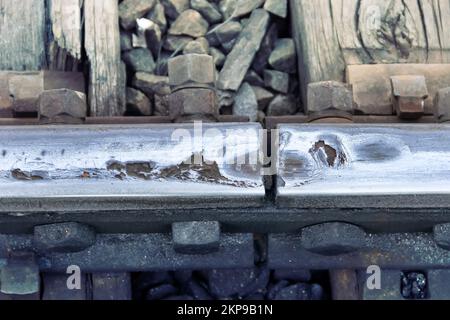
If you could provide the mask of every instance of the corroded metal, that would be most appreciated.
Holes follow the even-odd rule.
[[[395,76],[391,77],[394,109],[398,116],[403,119],[417,119],[424,115],[425,99],[429,96],[426,84],[426,80],[424,76],[418,76],[410,75],[408,76]]]
[[[396,76],[423,76],[426,80],[426,85],[428,92],[428,97],[424,102],[424,115],[431,115],[436,114],[433,100],[439,90],[450,86],[450,64],[374,64],[372,65],[348,65],[346,71],[346,80],[348,84],[352,84],[355,104],[355,109],[359,114],[374,115],[390,115],[394,114],[391,77]]]

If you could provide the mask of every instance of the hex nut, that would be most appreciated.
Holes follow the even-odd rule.
[[[96,240],[96,235],[95,230],[91,227],[83,224],[72,222],[62,223],[37,226],[34,229],[34,243],[39,250],[50,252],[77,252],[82,251],[94,244]]]
[[[55,90],[50,90],[42,92],[39,98],[38,105],[39,118],[41,122],[48,123],[67,123],[65,122],[74,123],[79,123],[83,122],[87,115],[87,111],[86,94],[68,89],[57,89]]]
[[[214,90],[198,88],[194,88],[190,89],[185,89],[172,93],[169,97],[170,115],[173,120],[184,115],[198,115],[202,114],[207,115],[215,115],[219,114],[219,108],[216,94]]]
[[[450,87],[446,88],[444,88],[439,90],[437,93],[435,100],[435,107],[439,121],[444,122],[450,121]]]
[[[220,239],[220,224],[216,220],[211,222],[178,222],[172,224],[172,233],[174,248],[176,252],[183,254],[207,254],[215,252],[219,249]]]
[[[351,113],[353,112],[353,91],[351,86],[347,84],[335,81],[326,81],[313,83],[308,85],[307,102],[307,113],[309,114],[318,113],[336,110]]]
[[[170,59],[168,62],[169,82],[174,91],[181,88],[196,87],[209,87],[213,88],[215,86],[216,74],[214,62],[213,58],[211,56],[202,54],[187,54]]]

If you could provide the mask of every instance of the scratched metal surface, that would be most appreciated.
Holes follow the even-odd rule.
[[[450,207],[450,126],[445,125],[280,125],[280,147],[278,151],[278,159],[277,202],[279,206],[306,208],[433,208]]]
[[[242,199],[247,206],[257,205],[265,194],[259,163],[254,161],[260,149],[259,125],[253,124],[203,124],[203,128],[196,128],[197,136],[194,135],[194,125],[183,125],[81,126],[41,126],[0,128],[0,210],[17,210],[21,208],[52,209],[52,203],[71,203],[81,209],[100,201],[104,207],[119,205],[125,209],[137,207],[139,203],[146,203],[150,207],[188,206],[201,207],[203,202],[221,206],[237,205],[238,201],[227,202],[223,199]],[[243,165],[236,164],[238,158]],[[198,161],[189,164],[188,160]]]

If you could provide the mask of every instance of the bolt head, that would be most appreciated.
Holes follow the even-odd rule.
[[[202,54],[188,54],[173,58],[168,61],[169,79],[170,85],[175,88],[194,86],[205,86],[214,87],[216,78],[216,72],[213,58],[211,56]]]
[[[352,113],[353,109],[353,96],[352,87],[344,83],[333,81],[326,81],[322,82],[312,83],[308,85],[308,99],[307,112],[310,114],[335,110]]]
[[[84,93],[79,92],[67,89],[58,89],[52,90],[45,91],[40,95],[38,105],[39,109],[39,118],[44,121],[51,121],[61,117],[77,119],[84,119],[87,115],[87,108],[86,97]]]
[[[193,88],[191,89],[185,89],[172,93],[169,97],[170,115],[174,120],[180,116],[185,115],[206,114],[204,115],[215,115],[219,114],[218,102],[217,101],[217,96],[214,90],[209,89],[197,88]]]

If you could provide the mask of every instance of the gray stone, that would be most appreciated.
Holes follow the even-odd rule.
[[[237,3],[239,0],[220,0],[219,7],[220,12],[221,12],[225,19],[229,19],[232,15],[235,10],[235,7]]]
[[[255,86],[264,87],[265,85],[265,84],[264,80],[260,77],[258,73],[257,73],[253,70],[249,70],[246,75],[244,79],[244,81],[249,83],[250,85]]]
[[[266,0],[265,2],[264,9],[269,12],[277,16],[282,18],[286,18],[287,17],[288,9],[288,1],[286,0]]]
[[[158,1],[153,8],[146,16],[146,18],[154,22],[159,26],[162,33],[165,33],[167,29],[167,20],[165,16],[165,10],[163,5]]]
[[[212,47],[210,49],[210,53],[213,58],[215,66],[220,68],[221,67],[222,67],[225,61],[226,57],[219,49]]]
[[[165,38],[163,45],[163,48],[168,51],[181,51],[187,44],[193,40],[193,38],[188,36],[172,36],[170,35]]]
[[[274,98],[274,94],[267,90],[261,87],[255,86],[252,87],[252,88],[256,96],[257,101],[259,109],[260,110],[265,110],[273,99]]]
[[[156,4],[155,0],[125,0],[120,3],[119,8],[120,25],[126,30],[132,29],[135,25],[137,19],[142,17]]]
[[[134,76],[132,80],[132,85],[136,88],[145,93],[148,97],[152,97],[154,94],[163,95],[167,95],[171,93],[169,82],[169,78],[164,76],[158,76],[153,74],[142,72],[137,72]]]
[[[259,50],[255,56],[252,66],[255,71],[262,75],[265,69],[267,69],[268,64],[268,60],[273,50],[275,43],[278,38],[278,25],[274,22],[269,28],[262,42]]]
[[[127,111],[133,114],[138,114],[146,116],[150,116],[153,112],[153,108],[151,102],[145,94],[140,91],[133,88],[128,87],[126,92],[127,104]]]
[[[242,31],[242,27],[240,23],[235,21],[230,21],[223,24],[218,25],[214,27],[207,33],[206,37],[211,46],[217,46],[222,44],[236,39]]]
[[[437,244],[440,247],[446,250],[450,250],[450,224],[440,224],[433,227],[433,234],[434,240]]]
[[[203,37],[202,37],[190,42],[184,47],[183,54],[209,54],[209,45],[207,40]]]
[[[168,31],[169,35],[185,35],[190,36],[195,38],[204,36],[207,32],[209,27],[209,23],[195,10],[190,9],[181,13]]]
[[[120,40],[121,50],[122,52],[127,51],[133,49],[131,36],[129,33],[125,32],[121,32],[120,35]]]
[[[236,39],[234,39],[228,42],[222,43],[222,47],[225,53],[226,52],[228,55],[231,52],[234,47],[236,43]]]
[[[170,59],[171,55],[171,53],[166,51],[161,51],[158,57],[158,59],[156,63],[155,74],[157,75],[164,76],[168,76],[168,60]]]
[[[343,254],[353,252],[362,248],[365,244],[366,233],[359,227],[354,225],[343,223],[326,223],[322,224],[306,227],[301,230],[301,246],[311,252],[323,255],[330,256]]]
[[[175,251],[184,254],[207,254],[215,252],[219,250],[220,240],[220,226],[219,222],[213,221],[207,221],[205,222],[178,222],[172,224],[172,235]]]
[[[298,108],[298,102],[295,96],[289,95],[277,95],[271,102],[267,108],[266,112],[268,116],[280,116],[293,115],[297,112]]]
[[[161,0],[162,5],[163,4],[165,11],[166,16],[170,18],[169,19],[173,20],[177,19],[180,14],[185,11],[189,9],[189,0]]]
[[[353,110],[353,95],[351,86],[344,83],[333,81],[326,81],[322,82],[312,83],[308,84],[307,105],[307,114],[322,112],[332,110],[337,110],[351,113]]]
[[[276,70],[288,73],[296,73],[296,52],[295,45],[293,39],[289,39],[285,38],[286,39],[278,39],[275,44],[275,48],[271,54],[269,58],[269,64]]]
[[[261,7],[265,0],[241,0],[236,3],[236,5],[234,11],[232,15],[234,18],[238,18],[249,14],[256,9]]]
[[[77,252],[85,250],[94,244],[96,240],[96,234],[94,229],[89,226],[78,223],[69,222],[67,223],[62,223],[37,226],[34,229],[34,243],[39,249],[45,252]]]
[[[233,49],[227,58],[218,80],[217,85],[219,89],[237,91],[239,88],[248,70],[257,51],[259,50],[261,42],[267,29],[269,21],[269,14],[264,10],[258,9],[252,12],[249,23],[241,33]]]
[[[125,52],[122,56],[123,60],[130,69],[131,71],[136,72],[147,72],[152,73],[156,66],[151,52],[147,49],[142,48],[138,48]]]
[[[270,88],[278,92],[286,94],[289,92],[289,74],[283,72],[272,70],[265,70],[264,73],[264,80],[266,87]]]
[[[247,83],[243,83],[236,96],[233,108],[233,114],[237,116],[248,116],[251,122],[256,122],[258,119],[258,103],[257,98],[251,86]]]
[[[221,11],[225,17],[227,19],[231,17],[238,18],[249,14],[256,9],[262,6],[265,0],[222,0],[219,7]]]
[[[222,14],[217,10],[217,9],[214,5],[214,3],[211,3],[206,0],[192,0],[190,1],[191,7],[192,9],[196,10],[203,15],[204,18],[210,23],[217,23],[223,20]]]
[[[226,108],[233,106],[235,97],[235,93],[230,91],[217,90],[216,92],[218,97],[219,109]]]

